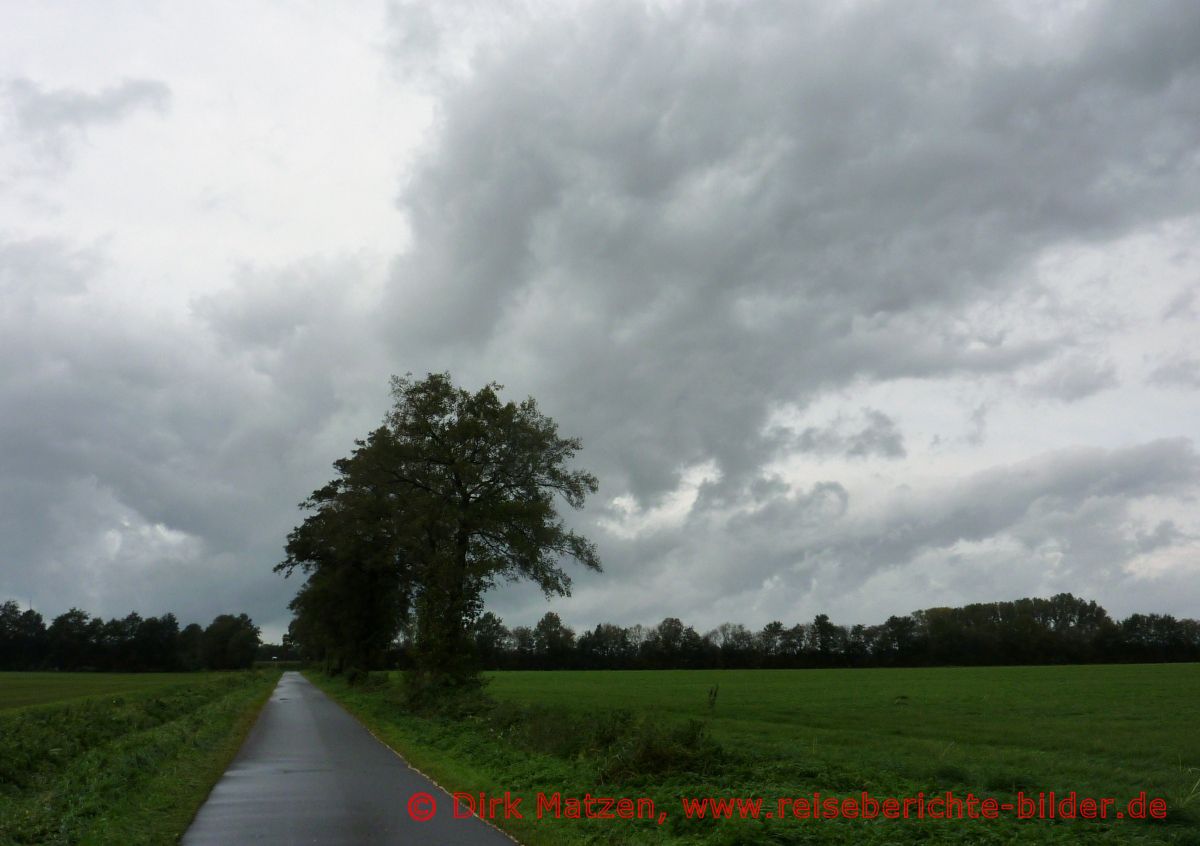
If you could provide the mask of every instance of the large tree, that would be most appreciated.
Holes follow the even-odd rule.
[[[598,486],[592,474],[568,467],[581,445],[577,439],[559,437],[555,422],[541,413],[532,397],[519,403],[500,401],[498,384],[489,384],[474,393],[455,386],[447,373],[421,379],[393,378],[394,405],[382,426],[358,443],[353,455],[334,464],[339,477],[302,504],[315,512],[289,536],[288,558],[276,568],[290,574],[297,566],[310,576],[306,592],[323,589],[316,585],[354,582],[334,579],[332,573],[354,567],[380,574],[390,597],[385,608],[372,608],[367,596],[355,596],[353,588],[331,591],[319,602],[300,598],[297,611],[310,617],[298,631],[320,630],[327,637],[352,639],[358,635],[332,621],[359,608],[393,617],[379,625],[392,634],[410,610],[414,613],[414,667],[408,678],[413,690],[460,685],[476,678],[471,626],[481,612],[483,593],[499,581],[531,580],[548,596],[569,594],[571,581],[561,562],[570,557],[591,570],[601,570],[596,550],[588,540],[565,527],[556,508],[558,498],[577,509]]]

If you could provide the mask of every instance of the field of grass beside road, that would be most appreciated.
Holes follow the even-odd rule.
[[[0,674],[0,712],[0,844],[170,844],[176,842],[239,747],[258,712],[278,680],[278,672],[235,672],[227,673],[119,675],[113,674]],[[43,704],[30,705],[40,696]]]
[[[114,673],[92,672],[0,672],[0,713],[10,709],[105,695],[123,695],[147,689],[194,683],[201,677],[194,673]]]
[[[506,825],[521,841],[532,844],[635,843],[1008,843],[1085,843],[1200,844],[1200,665],[1093,666],[781,671],[509,672],[488,674],[495,707],[459,719],[416,717],[398,707],[399,679],[367,689],[348,688],[339,681],[310,676],[358,714],[375,732],[449,789],[534,796],[538,791],[651,797],[671,814],[665,825],[615,820],[519,820]],[[681,813],[679,796],[761,797],[855,795],[863,789],[880,798],[953,791],[1012,801],[1018,791],[1116,797],[1122,804],[1143,790],[1168,802],[1165,822],[1106,821],[970,821],[686,820]],[[710,710],[709,690],[719,688]]]

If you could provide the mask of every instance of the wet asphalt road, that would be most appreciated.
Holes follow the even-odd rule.
[[[285,672],[235,759],[208,798],[182,840],[183,846],[238,846],[242,844],[355,844],[430,844],[464,846],[512,846],[513,841],[476,818],[454,819],[449,796],[372,736],[360,723],[297,672]],[[408,812],[409,797],[418,792],[429,793],[437,803],[436,816],[428,821],[415,821]]]

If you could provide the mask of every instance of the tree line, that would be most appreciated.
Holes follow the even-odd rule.
[[[1200,661],[1200,621],[1157,614],[1133,614],[1117,623],[1096,602],[1061,594],[1052,597],[926,609],[902,616],[892,616],[880,625],[840,626],[821,613],[809,623],[788,626],[775,620],[756,632],[743,625],[726,623],[704,634],[671,616],[654,626],[601,624],[578,635],[550,611],[536,625],[508,627],[491,611],[480,615],[473,628],[474,646],[480,665],[487,669],[673,669],[857,667]],[[402,664],[407,657],[402,643],[392,658]]]
[[[223,670],[247,668],[253,664],[260,644],[260,630],[246,614],[217,616],[206,628],[194,623],[181,628],[174,614],[168,613],[158,617],[143,617],[136,613],[106,621],[75,608],[56,617],[47,626],[41,614],[31,609],[22,611],[16,601],[0,603],[0,670],[112,671],[117,672]]]

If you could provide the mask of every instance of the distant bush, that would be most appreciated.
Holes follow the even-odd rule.
[[[373,672],[357,668],[349,668],[344,673],[345,680],[350,686],[367,690],[381,689],[390,686],[390,681],[386,672]]]
[[[704,723],[698,720],[676,723],[624,710],[601,710],[587,715],[559,708],[501,702],[493,706],[482,718],[495,736],[530,750],[569,759],[582,759],[593,764],[596,781],[603,784],[625,781],[639,776],[681,773],[705,774],[713,772],[727,757],[721,746],[710,736]]]
[[[601,758],[597,776],[601,783],[619,782],[643,775],[662,775],[672,773],[708,774],[717,769],[726,757],[723,749],[709,734],[704,723],[694,719],[681,724],[666,724],[650,718],[642,717],[631,722],[627,731],[618,734]]]

